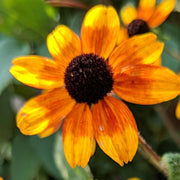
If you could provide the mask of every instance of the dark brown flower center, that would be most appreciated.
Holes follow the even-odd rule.
[[[65,86],[71,97],[73,98],[79,103],[85,102],[89,104],[89,105],[93,103],[94,104],[98,102],[98,100],[103,99],[103,97],[107,95],[107,93],[111,91],[112,89],[113,83],[112,74],[109,66],[107,62],[102,58],[92,53],[90,54],[80,54],[82,55],[76,57],[71,61],[66,69],[65,74],[64,83],[65,81]]]
[[[128,33],[129,37],[131,37],[138,34],[142,34],[148,32],[149,32],[149,28],[146,22],[140,19],[136,19],[134,20],[128,25],[127,30],[128,28]]]

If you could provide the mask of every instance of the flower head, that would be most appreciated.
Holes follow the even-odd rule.
[[[176,110],[175,109],[175,114],[177,119],[180,120],[180,98],[177,103]],[[178,73],[178,77],[180,78],[180,73]]]
[[[176,75],[168,69],[161,67],[148,64],[157,60],[161,55],[163,48],[163,43],[156,41],[156,36],[150,33],[140,36],[135,36],[122,43],[114,50],[117,42],[120,27],[118,15],[113,7],[106,7],[101,5],[97,5],[88,11],[83,21],[80,38],[66,26],[62,25],[58,26],[47,38],[47,46],[54,60],[45,57],[33,56],[19,57],[13,60],[14,65],[10,70],[14,77],[23,83],[32,87],[49,90],[48,91],[28,101],[20,111],[17,116],[17,125],[23,134],[29,135],[33,135],[37,134],[41,137],[45,137],[54,133],[62,124],[64,119],[63,130],[63,142],[65,155],[67,160],[72,167],[78,165],[83,167],[86,166],[95,148],[95,139],[103,151],[115,161],[122,166],[132,160],[137,150],[138,144],[138,132],[135,120],[131,112],[125,104],[120,100],[112,96],[113,92],[123,99],[130,102],[140,104],[153,104],[162,102],[176,97],[179,92],[179,82]]]
[[[126,28],[121,30],[121,33],[125,33],[127,35],[124,37],[131,37],[137,34],[142,34],[150,31],[151,28],[154,28],[160,25],[165,21],[168,16],[172,11],[176,3],[176,0],[164,0],[156,6],[156,0],[140,0],[138,8],[136,9],[133,5],[129,4],[122,8],[121,11],[121,15],[123,23],[124,24]]]

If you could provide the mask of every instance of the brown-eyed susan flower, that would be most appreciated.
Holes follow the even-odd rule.
[[[178,120],[180,120],[180,99],[179,99],[177,104],[175,113]],[[180,78],[180,73],[178,73],[178,77]]]
[[[72,31],[67,27],[63,25],[58,26],[47,38],[47,46],[54,60],[45,57],[35,56],[31,56],[19,57],[13,60],[14,65],[10,70],[14,77],[23,83],[33,87],[48,90],[48,91],[28,101],[22,108],[17,115],[17,125],[23,134],[30,135],[38,135],[41,137],[45,137],[54,133],[62,125],[63,119],[63,142],[65,155],[68,162],[73,168],[77,165],[84,167],[86,166],[95,148],[95,140],[103,151],[115,161],[122,166],[132,160],[137,150],[138,142],[138,132],[135,120],[131,112],[125,104],[120,100],[112,96],[113,92],[121,98],[129,102],[140,104],[153,104],[162,102],[176,97],[179,92],[179,82],[176,75],[171,71],[166,68],[147,64],[152,63],[160,57],[163,49],[163,43],[156,41],[156,36],[151,33],[139,36],[135,36],[122,43],[114,50],[118,38],[120,26],[119,19],[117,13],[113,7],[106,7],[102,5],[97,5],[88,11],[83,21],[80,38]]]
[[[151,28],[154,28],[162,24],[167,18],[172,11],[176,3],[176,0],[162,0],[156,7],[156,0],[140,0],[137,9],[131,4],[129,4],[122,8],[120,12],[123,23],[125,27],[121,29],[120,33],[124,35],[124,36],[121,35],[119,36],[124,38],[131,37],[134,35],[138,34],[142,34],[150,31]]]
[[[175,111],[177,119],[180,119],[180,101],[179,99],[176,107],[176,113]]]

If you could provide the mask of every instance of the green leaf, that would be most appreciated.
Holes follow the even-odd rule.
[[[28,136],[19,135],[17,136],[16,136],[13,142],[12,149],[12,155],[13,157],[11,165],[11,176],[12,180],[32,180],[37,174],[40,168],[41,164],[41,162],[39,158],[31,144]]]
[[[29,45],[24,43],[20,43],[16,40],[11,38],[9,38],[0,34],[0,80],[1,84],[0,89],[0,95],[6,86],[7,87],[9,83],[12,78],[12,76],[9,72],[9,68],[11,67],[12,63],[12,59],[18,56],[22,55],[26,55],[29,53],[30,49]]]
[[[179,180],[180,178],[180,154],[178,153],[167,153],[163,155],[162,160],[166,165],[167,163],[167,167],[169,171],[169,180]]]
[[[163,23],[158,34],[165,37],[165,46],[163,54],[163,62],[162,60],[163,65],[168,67],[177,73],[179,72],[180,68],[180,58],[179,54],[180,42],[180,38],[179,34],[180,30],[179,20],[180,16],[180,13],[172,13],[166,21],[167,22]]]
[[[14,115],[11,108],[11,104],[10,99],[11,95],[9,91],[9,89],[8,89],[2,93],[0,97],[0,129],[0,153],[2,153],[3,145],[3,144],[7,144],[9,140],[13,137],[15,128],[15,120],[13,116]]]
[[[65,180],[88,180],[92,179],[92,176],[88,166],[85,168],[78,167],[74,168],[74,169],[70,167],[65,158],[63,149],[62,138],[59,132],[49,137],[42,139],[41,139],[37,137],[32,137],[31,140],[32,143],[36,149],[44,164],[47,171],[53,175],[54,177],[59,178]]]
[[[1,0],[0,3],[0,24],[1,28],[0,31],[10,35],[12,35],[19,38],[19,39],[24,40],[31,42],[37,43],[45,40],[48,33],[52,31],[52,30],[56,25],[57,14],[53,8],[45,3],[43,0],[15,0],[17,1],[11,0]]]
[[[164,51],[162,55],[162,65],[169,68],[175,72],[175,73],[179,73],[180,67],[180,63],[177,59],[173,57],[168,53]]]
[[[48,57],[52,59],[53,59],[48,50],[47,45],[46,43],[43,43],[37,47],[36,52],[39,56]]]

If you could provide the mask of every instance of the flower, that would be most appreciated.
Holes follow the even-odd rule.
[[[180,98],[177,103],[176,110],[175,109],[175,114],[177,119],[180,120]],[[180,79],[180,73],[177,74]]]
[[[142,34],[148,32],[149,32],[150,28],[154,28],[160,25],[165,21],[168,16],[172,11],[176,3],[176,0],[165,0],[160,3],[156,6],[156,0],[140,0],[139,5],[137,9],[131,4],[129,4],[122,8],[120,12],[123,23],[124,24],[126,28],[122,28],[120,32],[121,33],[120,37],[125,37],[123,39],[130,37],[137,34]],[[124,36],[121,35],[124,34]]]
[[[63,143],[65,155],[68,162],[72,167],[79,166],[85,167],[95,150],[95,139],[99,146],[105,153],[122,166],[132,160],[137,150],[138,144],[138,132],[135,120],[131,112],[125,104],[120,100],[112,96],[112,91],[117,94],[120,98],[133,103],[142,104],[151,104],[163,102],[176,97],[179,92],[179,82],[176,75],[171,71],[166,68],[147,64],[152,63],[159,58],[163,50],[163,43],[156,41],[156,36],[151,33],[139,36],[135,36],[122,43],[114,50],[116,45],[120,27],[119,19],[117,13],[113,7],[109,6],[97,5],[88,11],[83,21],[80,38],[72,31],[67,27],[63,25],[59,25],[47,38],[47,44],[49,51],[55,60],[48,58],[34,55],[19,57],[13,60],[13,65],[10,70],[13,76],[20,81],[25,84],[36,88],[48,90],[48,91],[28,101],[22,108],[17,115],[17,125],[23,134],[30,135],[37,135],[44,137],[51,135],[63,124]]]
[[[180,119],[180,101],[179,99],[176,107],[175,115],[176,113],[176,118],[179,119]]]

